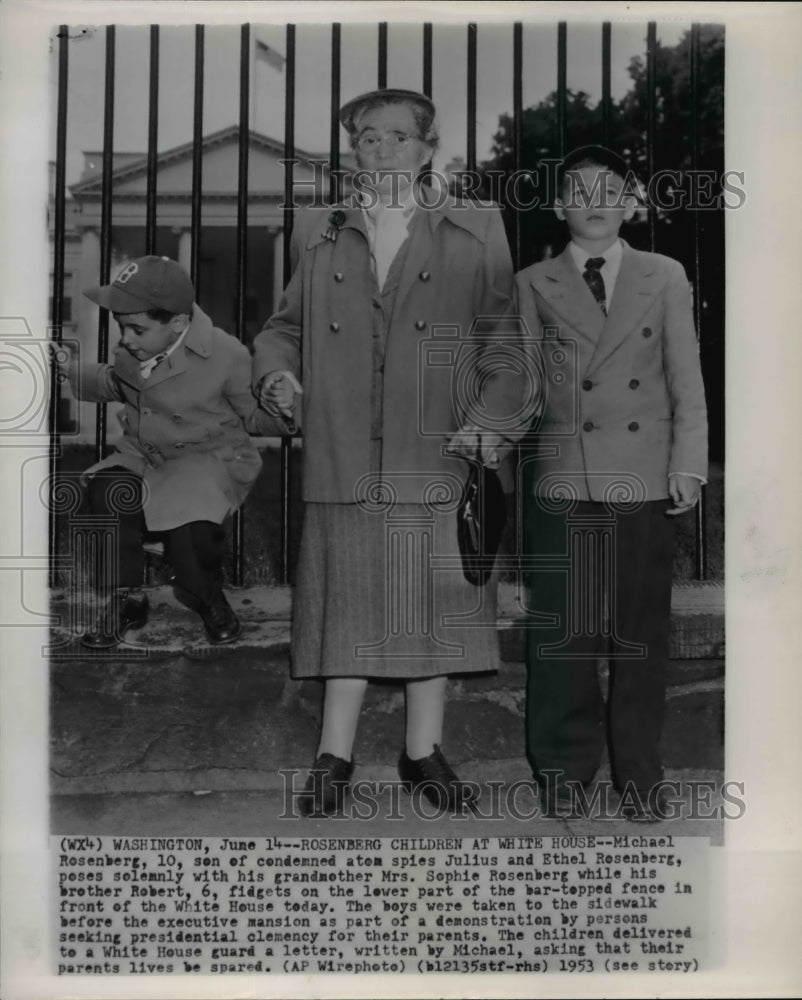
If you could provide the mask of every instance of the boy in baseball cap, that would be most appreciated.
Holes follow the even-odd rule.
[[[120,329],[120,339],[110,364],[71,364],[68,373],[75,396],[88,402],[124,404],[118,417],[124,433],[117,450],[85,472],[90,508],[94,514],[114,518],[118,527],[116,560],[112,561],[111,599],[104,612],[82,637],[83,644],[97,649],[115,645],[128,629],[142,628],[148,620],[148,598],[141,588],[144,568],[143,535],[147,532],[163,533],[177,598],[201,616],[210,644],[233,642],[241,627],[222,590],[223,520],[241,505],[261,469],[261,459],[248,434],[276,435],[293,432],[293,422],[261,412],[251,391],[251,357],[246,347],[213,323],[194,302],[194,289],[188,274],[168,257],[146,256],[127,263],[109,285],[87,289],[86,297],[112,313]]]

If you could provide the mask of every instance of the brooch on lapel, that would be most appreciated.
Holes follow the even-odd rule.
[[[333,243],[336,242],[338,235],[340,229],[346,220],[346,216],[344,212],[340,210],[336,210],[330,214],[328,221],[328,227],[322,234],[325,239]]]

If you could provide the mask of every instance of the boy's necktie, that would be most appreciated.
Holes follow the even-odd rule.
[[[607,315],[606,302],[606,295],[604,281],[600,273],[600,269],[605,265],[605,258],[601,257],[595,257],[587,259],[583,276],[584,279],[602,310],[605,315]]]

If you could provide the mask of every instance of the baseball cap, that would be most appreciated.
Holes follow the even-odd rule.
[[[365,104],[398,103],[406,101],[413,103],[426,110],[429,117],[426,131],[430,127],[435,115],[435,107],[431,99],[424,94],[410,90],[391,88],[383,88],[357,96],[345,103],[340,110],[338,118],[350,135],[355,131],[354,119],[357,113]]]
[[[163,309],[175,314],[191,313],[194,300],[194,289],[190,278],[181,266],[170,258],[148,255],[131,261],[123,267],[110,285],[94,287],[83,292],[89,299],[104,308],[116,313],[126,314],[142,312],[152,308]]]

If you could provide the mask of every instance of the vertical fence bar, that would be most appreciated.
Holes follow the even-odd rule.
[[[63,332],[66,190],[66,150],[69,49],[69,30],[67,25],[61,25],[58,32],[58,82],[55,187],[54,191],[52,309],[50,320],[52,328],[52,337],[61,345]],[[59,417],[61,394],[58,368],[54,362],[50,367],[49,452],[49,484],[48,535],[50,559],[49,570],[49,581],[51,588],[57,585],[58,518],[56,512],[55,494],[59,469],[60,448]]]
[[[146,198],[146,211],[145,254],[156,254],[157,183],[158,106],[159,86],[159,25],[150,25],[149,101]]]
[[[288,283],[291,273],[290,242],[294,219],[293,204],[295,141],[294,123],[295,107],[295,25],[289,23],[286,27],[285,97],[285,131],[284,142],[285,176],[283,220],[284,237],[283,256],[283,271],[284,285]]]
[[[513,24],[513,146],[514,168],[516,174],[522,169],[523,163],[523,30],[521,21]],[[514,213],[514,234],[512,251],[514,267],[516,271],[521,267],[521,235],[520,210],[516,209]]]
[[[387,59],[388,37],[388,27],[387,22],[381,22],[378,26],[378,88],[382,89],[387,87]]]
[[[115,78],[115,51],[116,33],[114,24],[106,27],[104,95],[104,108],[101,199],[100,266],[99,284],[108,284],[110,279],[112,241],[112,188]],[[105,457],[107,446],[107,409],[105,403],[99,403],[96,410],[95,462]],[[101,309],[99,313],[97,361],[105,364],[108,359],[109,311]]]
[[[566,155],[567,106],[567,22],[558,22],[558,31],[557,74],[557,131],[558,145],[560,158]]]
[[[694,22],[691,27],[690,60],[691,144],[691,171],[697,171],[700,166],[699,77],[700,55],[700,25]],[[695,532],[696,536],[695,569],[697,579],[703,580],[707,579],[708,567],[706,512],[707,505],[706,489],[702,487],[700,499],[695,511]],[[697,336],[701,342],[702,336],[701,287],[701,235],[699,211],[692,206],[693,216],[694,248],[694,315]]]
[[[646,170],[648,183],[654,175],[655,159],[656,94],[656,53],[657,47],[655,22],[648,22],[647,31],[647,128],[646,145],[647,159]],[[650,249],[654,253],[656,244],[656,214],[654,208],[650,203],[648,207],[648,214],[650,241]]]
[[[331,127],[330,134],[330,164],[329,187],[329,203],[334,204],[341,200],[342,179],[339,174],[340,168],[340,126],[338,114],[341,101],[341,27],[340,23],[333,23],[332,27],[331,46],[331,91],[330,114]]]
[[[611,22],[603,22],[602,27],[602,141],[605,146],[609,146],[611,134],[612,101],[611,96]]]
[[[240,342],[244,342],[246,316],[248,249],[248,178],[249,142],[251,29],[249,24],[243,24],[241,28],[240,51],[238,162],[236,264],[236,333]],[[234,581],[237,586],[243,585],[243,571],[244,516],[240,508],[235,513],[233,523],[234,547]]]
[[[432,94],[432,60],[433,38],[433,31],[431,23],[423,23],[423,70],[422,91],[426,96],[431,98]]]
[[[477,69],[477,24],[469,23],[467,27],[467,145],[466,153],[468,171],[472,176],[476,171],[476,147]]]
[[[283,226],[284,230],[283,265],[284,285],[289,281],[291,271],[290,242],[293,225],[293,198],[295,143],[294,118],[295,112],[295,82],[296,48],[295,25],[289,23],[286,27],[285,97],[285,124],[284,157],[287,162],[285,167],[284,214]],[[280,582],[289,583],[290,540],[291,526],[291,508],[290,504],[292,441],[290,437],[282,437],[280,452],[280,518],[281,524],[280,547]]]
[[[195,36],[194,94],[193,103],[193,150],[191,206],[191,257],[190,274],[194,285],[196,301],[200,301],[200,271],[202,220],[203,107],[204,103],[204,54],[205,37],[203,25],[195,25]]]

